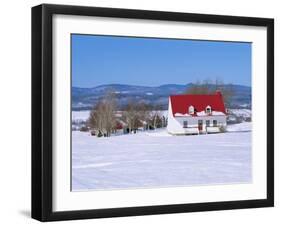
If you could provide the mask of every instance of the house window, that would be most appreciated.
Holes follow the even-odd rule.
[[[210,120],[206,120],[206,127],[210,127]]]
[[[211,107],[209,106],[207,106],[205,110],[206,113],[209,114],[211,113]]]
[[[213,126],[216,127],[217,127],[217,120],[213,120]]]
[[[183,121],[183,128],[187,128],[188,126],[188,121]]]
[[[194,114],[194,108],[191,104],[191,107],[190,105],[188,111],[189,113],[190,114]]]

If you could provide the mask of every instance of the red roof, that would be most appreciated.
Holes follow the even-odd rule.
[[[177,113],[184,114],[189,114],[188,110],[190,106],[193,106],[196,112],[198,112],[205,111],[206,107],[210,106],[213,112],[214,111],[222,112],[226,115],[226,111],[225,106],[223,101],[223,97],[220,91],[218,91],[214,94],[210,94],[212,95],[206,94],[198,95],[192,94],[178,95],[174,95],[170,96],[171,104],[173,115]],[[196,116],[196,113],[193,115]]]

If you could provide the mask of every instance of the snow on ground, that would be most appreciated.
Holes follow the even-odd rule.
[[[90,110],[86,110],[82,111],[72,111],[72,121],[78,121],[82,120],[80,121],[85,121],[89,118],[90,112]]]
[[[228,127],[233,132],[217,134],[185,136],[174,136],[167,134],[166,130],[162,129],[150,132],[142,132],[135,134],[122,135],[105,138],[99,138],[91,136],[86,132],[72,131],[72,137],[73,144],[72,153],[72,187],[74,191],[80,190],[101,189],[124,189],[178,186],[189,186],[215,184],[244,183],[251,183],[251,133],[248,129],[250,124],[241,123],[239,127],[235,125]],[[235,133],[235,126],[237,130]]]
[[[247,117],[251,117],[252,112],[251,109],[229,109],[229,113],[231,113],[237,116]]]
[[[251,122],[244,122],[242,123],[235,124],[229,125],[227,127],[227,131],[230,132],[249,132],[253,129],[251,128],[252,126]]]
[[[90,110],[84,110],[82,111],[72,111],[72,121],[85,121],[89,118],[90,112]],[[161,116],[165,116],[166,118],[168,114],[168,110],[160,110],[162,111],[157,111],[157,113]],[[122,113],[122,111],[118,111],[116,114],[116,116],[121,117]],[[155,111],[152,111],[153,114],[155,114]]]

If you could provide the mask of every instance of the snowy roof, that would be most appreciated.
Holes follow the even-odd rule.
[[[174,116],[178,117],[185,116],[191,117],[192,115],[186,113],[186,114],[179,113],[175,113]]]
[[[190,106],[193,106],[195,110],[194,114],[191,116],[201,116],[210,115],[206,113],[205,114],[206,107],[211,107],[212,113],[210,114],[215,115],[225,115],[226,111],[221,92],[218,91],[214,94],[206,94],[194,95],[196,94],[174,95],[170,96],[171,105],[173,114],[175,116],[183,115],[187,115],[189,114],[188,110]]]

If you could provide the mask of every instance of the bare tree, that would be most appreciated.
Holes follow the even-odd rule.
[[[134,130],[136,130],[138,119],[139,121],[139,117],[137,107],[135,103],[131,101],[129,101],[127,105],[124,107],[122,115],[123,120],[127,123],[129,131],[130,132]]]
[[[235,93],[234,89],[232,84],[224,84],[222,80],[216,79],[215,86],[216,90],[220,90],[223,96],[224,101],[226,106],[229,107],[233,98],[233,97]]]
[[[150,113],[150,117],[151,123],[153,128],[155,129],[159,127],[162,127],[162,123],[161,112],[159,109],[161,108],[159,106],[155,106],[153,110]]]
[[[105,106],[104,107],[104,113],[105,129],[108,137],[109,136],[110,136],[112,132],[116,125],[116,118],[115,114],[116,110],[116,100],[115,95],[113,91],[108,91],[105,96],[103,101]]]
[[[227,107],[229,107],[231,103],[233,97],[235,93],[234,89],[232,84],[224,84],[224,82],[218,78],[214,81],[207,79],[201,82],[202,81],[198,81],[186,90],[185,94],[211,94],[216,93],[214,92],[218,90],[222,93],[224,101]]]
[[[149,105],[144,103],[145,102],[140,102],[142,103],[137,104],[136,108],[138,112],[138,120],[142,122],[143,127],[145,123],[146,130],[149,126],[149,122],[151,109],[151,105],[150,107]]]
[[[116,102],[114,92],[110,91],[108,91],[105,95],[95,106],[91,111],[90,114],[89,121],[88,119],[89,124],[92,129],[96,129],[98,132],[98,134],[103,133],[101,134],[106,134],[106,136],[110,136],[115,127],[116,123],[115,110],[116,112]]]
[[[211,81],[207,80],[202,81],[204,82],[198,81],[186,90],[186,93],[189,94],[209,94],[210,92],[210,82]]]
[[[89,126],[93,129],[97,130],[98,134],[99,135],[104,133],[105,132],[104,129],[105,128],[104,121],[104,114],[103,116],[104,104],[101,102],[103,101],[99,101],[90,112],[90,116],[88,120]]]

